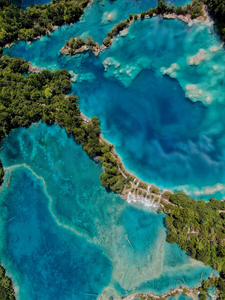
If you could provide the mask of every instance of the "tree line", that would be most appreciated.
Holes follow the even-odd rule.
[[[218,33],[220,34],[224,41],[225,39],[225,0],[204,0],[204,1],[208,8],[216,24]]]
[[[2,47],[9,43],[14,42],[18,40],[31,40],[39,36],[49,34],[53,30],[54,26],[60,26],[65,23],[69,24],[78,21],[84,9],[90,0],[54,0],[50,3],[45,4],[43,5],[39,4],[28,7],[26,11],[19,8],[10,3],[10,0],[0,0],[0,47]]]

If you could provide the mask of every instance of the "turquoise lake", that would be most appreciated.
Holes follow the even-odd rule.
[[[212,22],[208,21],[200,24],[192,23],[187,24],[179,20],[168,20],[157,17],[133,23],[128,30],[116,37],[111,47],[96,57],[90,52],[79,54],[73,57],[67,57],[60,54],[60,50],[68,39],[74,36],[91,34],[100,45],[103,39],[114,24],[128,16],[130,12],[139,12],[156,4],[150,1],[142,1],[134,2],[133,1],[105,1],[103,7],[101,1],[96,1],[86,9],[83,18],[76,24],[63,26],[55,31],[48,37],[44,37],[31,43],[21,42],[4,51],[12,56],[20,56],[29,61],[34,65],[52,70],[64,68],[72,72],[73,77],[72,92],[79,96],[81,112],[90,117],[97,116],[101,121],[101,127],[104,137],[115,145],[116,152],[121,156],[126,168],[143,180],[163,188],[168,188],[172,190],[182,190],[194,197],[208,199],[213,196],[220,199],[225,198],[225,187],[224,118],[225,107],[224,91],[225,53],[220,41],[214,33]],[[193,64],[197,54],[201,57],[198,65]],[[112,17],[111,22],[107,20],[110,13]]]
[[[88,52],[71,57],[62,56],[59,51],[72,36],[91,34],[100,45],[114,24],[127,18],[130,12],[138,13],[156,5],[154,0],[135,0],[99,1],[95,0],[86,10],[81,20],[75,24],[62,26],[49,35],[30,43],[19,42],[3,51],[11,56],[19,56],[39,67],[53,70],[65,68],[72,73],[72,93],[79,95],[81,111],[89,117],[99,116],[103,136],[115,146],[127,169],[143,180],[171,190],[182,190],[194,197],[208,199],[213,196],[219,199],[225,198],[225,141],[224,132],[225,95],[224,90],[225,54],[223,46],[215,34],[210,20],[200,24],[194,23],[187,24],[179,20],[166,20],[159,17],[135,22],[114,40],[110,48],[104,51],[97,57]],[[48,126],[40,122],[26,128],[14,129],[2,144],[1,159],[5,169],[4,183],[0,188],[1,229],[2,242],[0,248],[1,262],[13,280],[18,300],[108,299],[112,296],[115,300],[139,292],[151,292],[160,294],[184,284],[190,287],[197,287],[202,279],[208,278],[213,273],[212,269],[192,259],[176,245],[166,243],[165,215],[157,213],[155,208],[147,208],[140,204],[130,205],[117,195],[108,192],[101,186],[99,178],[103,168],[91,160],[67,133],[56,125]],[[182,5],[188,2],[179,0],[172,3]],[[29,3],[23,2],[24,10]]]
[[[206,278],[212,273],[212,269],[192,259],[183,251],[176,244],[172,245],[166,242],[166,232],[164,215],[158,215],[155,208],[147,208],[140,205],[132,206],[113,193],[107,193],[100,183],[99,176],[102,171],[101,166],[90,159],[86,154],[65,131],[56,125],[48,126],[42,123],[32,124],[29,129],[21,128],[13,131],[5,142],[5,146],[0,155],[5,168],[4,182],[0,189],[1,221],[0,225],[2,240],[0,251],[1,261],[16,285],[17,299],[21,300],[30,299],[96,299],[104,292],[101,299],[108,299],[112,296],[116,299],[139,291],[144,292],[151,291],[159,294],[184,284],[191,287],[198,286],[201,278]]]

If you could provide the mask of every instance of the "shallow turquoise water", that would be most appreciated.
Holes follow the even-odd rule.
[[[1,158],[5,168],[5,181],[1,188],[0,199],[0,205],[2,221],[0,225],[2,240],[0,251],[1,260],[8,273],[16,284],[17,296],[19,300],[48,299],[96,299],[105,290],[103,300],[112,295],[118,300],[123,296],[137,291],[162,293],[172,288],[185,284],[190,287],[199,285],[201,276],[206,279],[210,274],[212,269],[192,259],[176,245],[166,243],[166,230],[164,226],[164,215],[157,215],[152,208],[129,205],[118,196],[108,192],[100,186],[99,175],[102,170],[100,165],[94,163],[66,132],[55,125],[50,127],[38,122],[27,129],[21,128],[13,131],[6,140],[4,148],[1,153]]]
[[[88,116],[98,116],[101,121],[101,126],[104,137],[114,144],[127,169],[143,180],[153,183],[162,188],[169,188],[175,190],[183,190],[194,197],[207,199],[213,196],[221,199],[225,197],[225,156],[224,149],[225,141],[224,134],[225,126],[223,117],[225,108],[224,95],[224,68],[225,54],[218,38],[213,32],[212,24],[208,21],[201,25],[193,23],[189,25],[178,20],[164,20],[158,17],[147,20],[135,22],[123,36],[118,36],[114,41],[111,47],[96,58],[92,53],[87,53],[73,57],[60,56],[59,50],[71,36],[91,34],[100,44],[112,25],[131,13],[146,10],[148,6],[154,6],[151,1],[134,2],[130,1],[106,1],[104,7],[97,1],[87,8],[81,21],[73,25],[61,27],[48,37],[44,37],[30,44],[23,42],[18,43],[13,47],[4,51],[13,56],[20,56],[38,66],[53,70],[63,67],[73,72],[73,76],[76,81],[73,85],[72,91],[80,97],[80,105],[82,112]],[[204,58],[199,65],[189,65],[201,48],[205,51]],[[111,12],[113,17],[111,21],[106,20]]]
[[[79,95],[81,111],[90,117],[95,115],[100,117],[103,134],[110,142],[115,144],[117,153],[121,156],[127,168],[141,178],[164,188],[183,189],[195,196],[208,198],[212,195],[224,198],[225,167],[224,162],[224,91],[222,63],[225,59],[224,52],[209,23],[189,26],[177,20],[163,20],[159,18],[136,22],[123,35],[116,38],[110,48],[97,57],[90,53],[69,57],[61,56],[58,51],[71,36],[90,34],[100,43],[114,24],[128,16],[130,12],[138,13],[156,5],[154,0],[142,1],[112,1],[96,1],[87,9],[81,21],[70,26],[63,26],[48,36],[31,43],[20,42],[4,51],[12,56],[21,56],[35,65],[53,70],[65,67],[77,79],[72,85],[72,92]],[[0,226],[2,241],[0,249],[1,261],[16,285],[18,300],[49,299],[107,299],[111,296],[117,299],[132,293],[149,291],[159,294],[184,284],[190,287],[198,286],[201,277],[206,278],[211,274],[211,269],[191,259],[176,245],[166,243],[166,232],[164,215],[157,215],[153,208],[129,205],[118,196],[108,192],[100,186],[99,176],[102,171],[101,166],[91,161],[74,140],[56,125],[50,127],[38,122],[28,129],[22,128],[14,130],[6,140],[1,156],[5,168],[5,181],[0,192],[0,205],[2,220]],[[198,66],[189,65],[196,53],[203,48],[205,58]],[[177,0],[176,5],[185,3]],[[185,299],[182,294],[179,299]]]

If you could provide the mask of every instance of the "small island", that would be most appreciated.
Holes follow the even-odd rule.
[[[97,56],[99,53],[100,52],[106,48],[104,45],[100,46],[96,43],[92,37],[88,35],[85,40],[79,36],[75,38],[73,36],[68,42],[67,40],[65,45],[60,51],[61,54],[70,55],[76,55],[74,54],[85,52],[90,50]]]

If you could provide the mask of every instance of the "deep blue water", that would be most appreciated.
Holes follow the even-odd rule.
[[[139,291],[146,292],[150,290],[156,293],[163,293],[184,283],[189,287],[197,286],[200,282],[200,278],[207,278],[211,273],[211,269],[192,259],[176,245],[166,243],[166,232],[164,214],[157,215],[154,208],[147,208],[140,205],[132,206],[113,193],[107,193],[100,183],[99,176],[102,171],[101,165],[95,164],[75,141],[56,125],[50,126],[40,123],[32,125],[29,129],[22,128],[12,131],[5,142],[5,146],[0,156],[5,167],[5,176],[0,195],[1,222],[0,226],[2,240],[0,249],[1,261],[15,283],[18,300],[49,299],[96,299],[104,291],[103,299],[107,299],[111,296],[118,300],[123,296]]]

